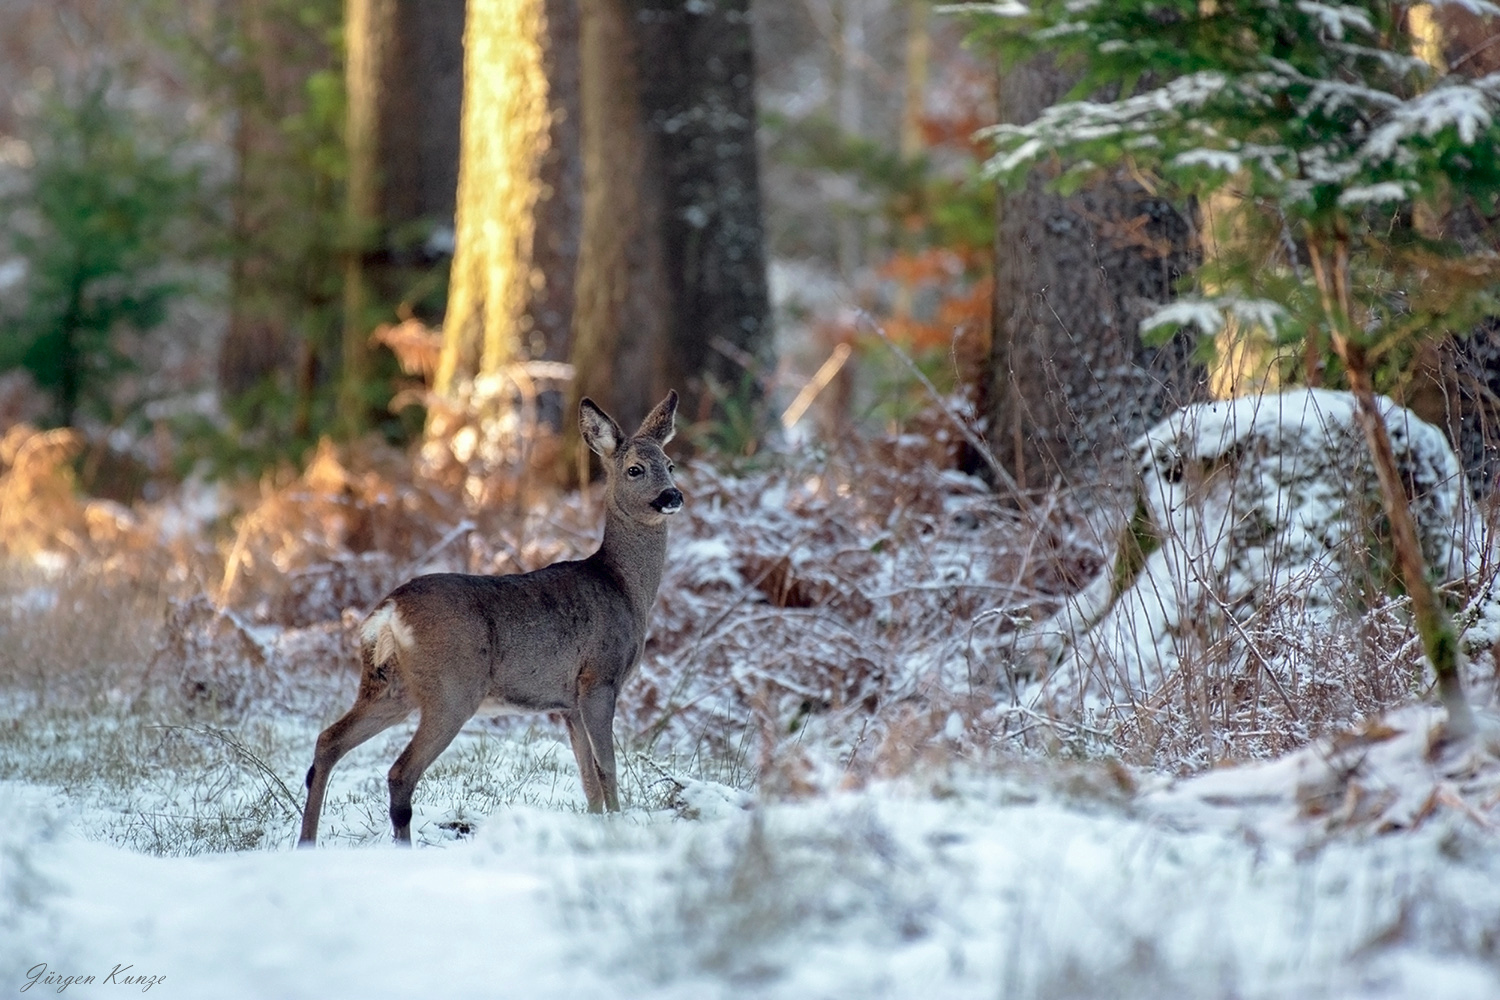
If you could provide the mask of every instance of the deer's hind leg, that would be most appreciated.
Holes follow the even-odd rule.
[[[423,773],[450,744],[473,713],[472,705],[467,711],[443,711],[436,707],[430,711],[424,707],[414,737],[389,771],[390,812],[395,838],[398,842],[410,844],[411,801],[416,786]]]
[[[364,689],[350,710],[321,733],[317,741],[314,759],[306,778],[308,793],[298,845],[309,846],[315,844],[320,816],[329,777],[335,764],[350,751],[409,716],[414,706],[388,690],[380,696],[369,697]]]

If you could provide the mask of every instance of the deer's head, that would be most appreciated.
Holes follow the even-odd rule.
[[[674,390],[648,414],[634,435],[626,437],[613,419],[587,397],[581,401],[580,422],[583,439],[591,450],[600,456],[606,475],[608,502],[630,519],[648,525],[659,524],[682,508],[684,498],[673,482],[674,465],[664,452],[664,447],[675,435],[675,414],[679,397]]]

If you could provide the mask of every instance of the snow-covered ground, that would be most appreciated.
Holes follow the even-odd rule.
[[[155,996],[235,998],[293,997],[977,997],[1473,998],[1500,997],[1500,844],[1487,818],[1456,806],[1425,809],[1414,827],[1390,834],[1297,821],[1296,797],[1330,749],[1314,747],[1301,757],[1143,789],[1112,767],[1033,762],[935,765],[893,782],[764,804],[728,787],[681,778],[681,789],[607,818],[581,814],[565,746],[538,733],[465,736],[453,768],[419,791],[418,848],[407,851],[383,844],[380,774],[393,741],[361,751],[334,775],[330,847],[292,851],[295,817],[285,816],[269,850],[158,858],[92,839],[118,820],[119,804],[12,781],[0,787],[0,987],[79,996],[110,995],[124,976],[163,977],[145,990]],[[466,780],[508,779],[516,780],[468,839],[444,832]],[[1381,731],[1387,771],[1431,790],[1449,778],[1402,750],[1403,738]],[[217,791],[230,800],[263,779],[247,768],[243,783]],[[1393,724],[1416,732],[1431,716],[1416,712]]]

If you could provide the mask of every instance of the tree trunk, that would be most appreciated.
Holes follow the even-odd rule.
[[[660,164],[646,176],[646,182],[660,187],[662,243],[668,287],[668,327],[645,403],[648,407],[673,387],[683,395],[682,410],[694,420],[714,417],[717,402],[732,398],[742,410],[753,408],[772,362],[756,131],[755,70],[748,0],[707,0],[693,5],[659,0],[634,0],[642,106],[649,144],[648,159]]]
[[[868,58],[866,39],[866,0],[832,0],[829,6],[828,38],[832,59],[828,75],[834,115],[838,129],[848,140],[864,137],[866,112],[864,99]],[[855,206],[846,200],[840,207],[836,220],[837,258],[838,272],[845,283],[852,284],[865,261],[865,224]]]
[[[463,38],[466,0],[394,0],[395,33],[383,68],[385,85],[381,88],[377,112],[379,169],[378,200],[382,225],[395,229],[416,224],[414,235],[425,235],[434,227],[452,225],[458,176],[461,107],[463,87]],[[398,235],[393,241],[401,251],[403,241]]]
[[[365,390],[369,378],[368,319],[366,315],[369,297],[364,270],[365,258],[379,230],[381,169],[379,133],[381,98],[387,88],[398,46],[397,0],[345,0],[345,79],[346,99],[345,142],[348,161],[345,208],[342,362],[338,408],[340,431],[351,438],[364,430],[366,413]]]
[[[453,260],[442,352],[434,388],[441,394],[455,396],[479,375],[498,373],[518,357],[552,352],[568,326],[566,295],[573,270],[570,206],[577,206],[566,165],[572,157],[567,123],[576,117],[576,97],[570,92],[573,40],[568,34],[576,23],[574,0],[470,0],[465,31],[464,96]]]
[[[900,153],[904,159],[913,159],[924,151],[923,123],[925,116],[926,91],[932,42],[928,21],[930,7],[929,0],[905,0],[907,21],[904,68],[905,82],[900,137]]]
[[[1097,501],[1108,502],[1120,492],[1129,443],[1170,409],[1202,396],[1203,372],[1191,359],[1191,340],[1184,334],[1160,348],[1141,343],[1138,323],[1158,305],[1171,299],[1176,280],[1194,264],[1192,224],[1182,213],[1121,170],[1067,197],[1045,191],[1045,177],[1033,176],[1023,191],[1002,195],[998,202],[993,337],[987,372],[981,386],[981,412],[986,419],[989,445],[1023,490],[1044,490],[1057,481],[1074,488],[1103,487]],[[1009,69],[999,90],[1001,121],[1025,123],[1064,95],[1072,79],[1049,64],[1033,63]]]
[[[547,277],[541,288],[534,288],[532,330],[528,346],[530,357],[566,362],[571,353],[578,264],[583,216],[582,120],[580,68],[581,20],[580,0],[547,0],[546,6],[550,43],[547,55],[547,74],[554,98],[549,143],[541,161],[541,179],[546,197],[537,208],[537,260]]]
[[[661,389],[658,363],[670,325],[669,291],[662,235],[660,165],[651,154],[640,95],[636,39],[632,30],[634,8],[627,0],[584,0],[580,51],[584,206],[575,300],[573,359],[576,372],[568,414],[576,413],[579,399],[589,396],[631,429],[645,416]],[[576,420],[565,421],[568,437],[564,455],[571,459],[579,447]]]

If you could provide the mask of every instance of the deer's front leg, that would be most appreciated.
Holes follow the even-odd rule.
[[[620,810],[618,797],[616,765],[612,729],[617,692],[612,685],[601,684],[580,693],[578,711],[592,756],[601,795],[597,802],[593,794],[589,794],[589,811],[597,813],[606,810],[616,812]],[[585,772],[585,791],[589,793],[587,771],[580,758],[580,766]]]
[[[602,812],[604,799],[599,772],[580,711],[576,709],[566,715],[565,718],[572,747],[579,770],[590,813]]]

